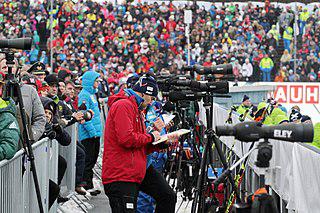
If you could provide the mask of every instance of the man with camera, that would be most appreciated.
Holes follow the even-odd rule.
[[[44,132],[46,120],[45,117],[44,110],[37,92],[34,87],[31,86],[26,84],[22,84],[21,86],[21,90],[23,102],[25,107],[25,111],[27,115],[28,119],[28,122],[31,128],[31,133],[33,134],[29,135],[33,138],[34,141],[38,141]],[[7,62],[3,53],[0,56],[0,69],[4,74],[8,74],[8,69]],[[14,64],[12,68],[12,73],[15,74],[17,70],[18,64],[17,60],[14,60]]]
[[[106,195],[108,196],[113,213],[136,212],[137,206],[137,198],[139,190],[153,197],[156,201],[156,212],[173,213],[175,209],[176,195],[160,173],[155,170],[150,166],[147,170],[147,155],[160,148],[153,145],[151,143],[160,139],[160,133],[156,130],[147,134],[142,112],[151,102],[153,98],[157,96],[158,88],[156,81],[152,77],[146,76],[142,76],[132,87],[132,89],[126,89],[121,91],[116,95],[109,97],[108,103],[109,107],[109,111],[105,129],[103,165],[102,172],[102,179]]]

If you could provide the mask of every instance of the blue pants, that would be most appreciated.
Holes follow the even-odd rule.
[[[299,34],[302,35],[304,34],[304,30],[306,23],[305,21],[299,21]]]
[[[290,48],[291,40],[285,39],[284,40],[284,49],[288,50],[290,54]]]
[[[263,69],[262,72],[262,81],[265,81],[270,82],[271,80],[271,69]]]

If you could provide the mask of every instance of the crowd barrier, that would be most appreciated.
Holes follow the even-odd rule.
[[[320,202],[318,202],[318,196],[320,193],[320,154],[319,150],[307,144],[286,142],[277,140],[269,140],[273,147],[273,156],[270,162],[270,166],[266,173],[266,184],[271,186],[272,190],[280,197],[282,205],[281,212],[287,211],[292,212],[313,212],[320,209]],[[247,186],[248,185],[251,193],[252,192],[259,188],[258,176],[261,174],[262,170],[256,167],[254,163],[256,159],[257,150],[250,156],[248,164],[250,168],[246,173]],[[244,143],[237,141],[232,137],[221,137],[222,141],[229,150],[234,144],[233,151],[238,157],[242,157],[249,149],[251,143]],[[225,125],[225,122],[228,116],[228,110],[218,105],[214,105],[213,122],[213,126],[220,125]],[[234,123],[238,123],[238,116],[234,113],[233,118]]]
[[[32,145],[35,158],[35,163],[37,172],[44,212],[48,213],[49,191],[49,179],[50,179],[57,183],[58,171],[58,155],[60,155],[66,159],[67,165],[67,169],[63,179],[60,185],[61,193],[73,199],[85,213],[89,208],[79,199],[74,191],[75,187],[76,169],[76,151],[78,136],[78,125],[76,124],[65,129],[70,135],[72,140],[70,146],[62,146],[55,140],[52,141],[47,138],[41,140]],[[15,213],[19,212],[24,213],[32,213],[39,212],[32,174],[30,170],[30,163],[25,154],[24,150],[19,150],[12,159],[0,161],[0,213]],[[99,170],[97,174],[98,178],[102,178],[101,177],[103,142],[103,137],[101,137],[101,149],[97,166]],[[106,104],[103,104],[101,116],[102,127],[104,127],[108,110]],[[50,213],[57,212],[58,205],[56,203],[50,208]]]
[[[79,125],[75,124],[64,129],[68,132],[71,137],[71,144],[68,146],[63,146],[59,145],[59,154],[63,157],[64,157],[67,163],[67,169],[63,179],[60,185],[60,187],[64,194],[66,193],[70,194],[70,193],[74,192],[75,187],[76,169],[76,151],[78,136],[77,132],[78,126]]]
[[[12,159],[0,161],[0,212],[11,213],[21,212],[22,213],[30,213],[39,212],[38,205],[32,174],[30,170],[30,164],[23,150],[19,150]],[[57,158],[58,154],[57,149],[57,142],[49,140],[45,138],[32,145],[34,153],[36,166],[42,201],[45,212],[48,212],[48,204],[49,188],[48,189],[49,178],[56,181],[57,177]]]

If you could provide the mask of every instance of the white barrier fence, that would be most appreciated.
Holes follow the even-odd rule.
[[[48,213],[49,197],[49,179],[50,179],[57,183],[58,173],[58,156],[59,154],[64,157],[67,163],[67,169],[60,186],[62,194],[68,194],[68,197],[74,198],[75,194],[76,164],[76,152],[78,136],[78,125],[76,124],[64,129],[71,135],[71,144],[68,146],[62,146],[55,140],[52,141],[47,138],[41,140],[32,145],[35,158],[35,161],[42,201],[45,213]],[[24,153],[24,150],[19,150],[12,159],[0,161],[0,212],[11,213],[21,212],[22,213],[32,213],[39,212],[32,174],[30,170],[30,163]],[[105,120],[107,113],[107,108],[104,103],[101,115],[102,124],[104,127]],[[80,199],[72,199],[86,212],[87,208]],[[51,207],[50,212],[57,212],[57,204],[55,204]],[[100,160],[97,165],[101,168],[102,167],[101,163],[102,151],[100,154]],[[101,142],[101,148],[103,148],[103,142]]]
[[[21,212],[22,213],[29,213],[39,212],[38,205],[32,174],[30,170],[30,163],[25,155],[23,150],[19,150],[11,160],[4,160],[0,162],[0,212],[11,213]],[[49,178],[56,181],[57,177],[57,159],[58,154],[57,149],[57,141],[51,141],[45,138],[32,145],[35,157],[35,161],[38,177],[42,201],[45,212],[48,212],[49,192]]]
[[[267,171],[266,176],[266,184],[271,186],[271,187],[279,196],[282,200],[281,204],[286,203],[281,210],[282,211],[286,210],[298,212],[317,212],[320,208],[320,203],[318,200],[320,193],[320,151],[306,144],[286,142],[275,140],[269,140],[273,147],[273,156],[270,162],[270,167]],[[255,174],[246,173],[246,180],[250,181],[249,185],[250,185],[251,192],[255,191],[259,186],[257,174],[258,176],[262,171],[254,165],[255,159],[256,161],[257,150],[255,150],[249,160],[249,165]],[[234,145],[233,151],[238,157],[242,157],[249,149],[251,143],[244,143],[241,147],[241,142],[237,141],[235,142],[233,137],[221,137],[222,142],[230,149]],[[214,105],[213,122],[213,126],[220,125],[225,125],[225,122],[228,116],[228,111],[218,105]],[[237,116],[233,114],[233,120],[236,124],[238,121]]]

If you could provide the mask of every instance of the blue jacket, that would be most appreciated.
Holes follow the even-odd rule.
[[[100,76],[97,72],[92,71],[88,71],[83,75],[82,80],[82,84],[83,88],[79,94],[78,97],[78,106],[79,106],[83,103],[85,103],[87,110],[91,109],[94,113],[94,115],[92,119],[91,120],[79,125],[79,140],[81,141],[85,139],[96,137],[100,137],[102,132],[102,128],[101,123],[99,106],[98,105],[98,101],[95,94],[98,90],[93,88],[94,83],[96,79]]]
[[[147,168],[152,164],[154,168],[155,168],[162,171],[162,169],[167,158],[167,157],[166,153],[161,153],[155,152],[153,153],[148,155],[147,158]],[[148,130],[149,125],[150,126],[159,118],[163,119],[162,115],[154,109],[156,102],[154,102],[149,106],[148,107],[146,113],[146,122],[147,120],[146,126]],[[160,133],[160,135],[165,135],[166,133],[166,131],[164,127]]]

